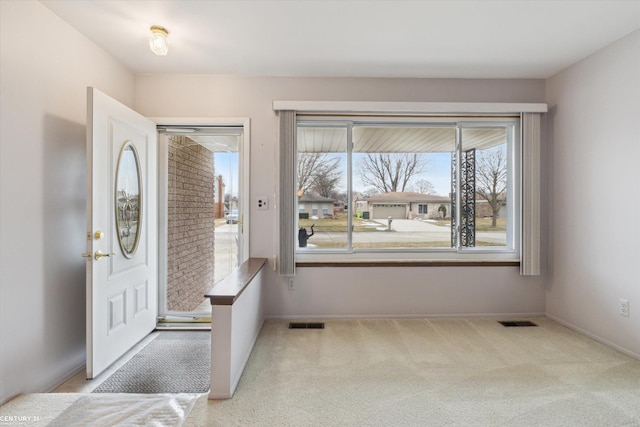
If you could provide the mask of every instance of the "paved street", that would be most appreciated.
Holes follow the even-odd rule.
[[[359,232],[353,233],[353,237],[354,243],[404,242],[449,242],[451,238],[450,229],[427,221],[423,221],[402,219],[393,219],[391,226],[392,232],[387,231],[388,224],[387,220],[367,220],[371,224],[377,223],[379,225],[376,231]],[[346,233],[327,232],[325,233],[316,233],[309,241],[309,247],[313,247],[314,243],[321,242],[331,242],[335,245],[346,243]],[[497,231],[495,232],[478,232],[475,240],[493,243],[505,243],[505,231]]]

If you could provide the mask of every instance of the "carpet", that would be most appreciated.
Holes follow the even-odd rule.
[[[506,328],[493,319],[433,319],[325,320],[325,329],[289,329],[287,320],[267,320],[232,399],[215,401],[200,397],[185,422],[185,427],[220,426],[272,426],[283,427],[386,426],[561,427],[609,426],[616,427],[640,427],[640,362],[546,319],[532,319],[539,327]]]
[[[208,392],[210,384],[210,332],[182,331],[170,331],[161,333],[130,360],[95,389],[93,393],[143,393],[147,394],[164,393],[203,393]]]
[[[640,362],[544,318],[532,319],[539,327],[505,328],[494,319],[433,319],[325,320],[325,329],[289,329],[287,320],[266,320],[233,399],[214,401],[202,393],[188,415],[183,427],[223,426],[256,427],[412,426],[543,427],[640,427]],[[52,393],[23,395],[0,407],[0,416],[37,416],[39,421],[13,425],[46,426],[74,401],[85,395]],[[145,420],[144,426],[157,425],[155,418]]]

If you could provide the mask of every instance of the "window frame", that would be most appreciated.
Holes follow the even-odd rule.
[[[238,248],[238,263],[240,264],[249,258],[250,222],[249,210],[251,150],[251,118],[186,118],[164,117],[150,117],[149,119],[156,123],[158,134],[158,198],[158,284],[159,288],[158,299],[158,318],[169,315],[185,316],[190,317],[207,315],[207,313],[194,311],[189,312],[171,311],[166,310],[167,302],[167,250],[168,238],[167,209],[168,203],[167,182],[168,152],[166,144],[160,142],[161,128],[204,128],[212,133],[219,133],[238,132],[239,139],[238,160],[238,188],[240,193],[238,202],[240,207],[239,212],[240,218]]]
[[[511,225],[507,228],[507,247],[460,247],[458,238],[455,248],[366,248],[352,248],[352,216],[348,215],[347,248],[300,248],[296,246],[295,253],[296,262],[327,262],[390,261],[394,260],[413,261],[448,260],[462,261],[469,260],[519,260],[520,255],[521,211],[521,166],[522,139],[520,133],[522,119],[520,114],[464,115],[447,116],[426,114],[417,116],[375,115],[362,116],[358,115],[318,115],[301,113],[296,116],[296,132],[299,127],[332,127],[345,128],[347,132],[347,189],[349,210],[353,206],[352,187],[353,132],[355,127],[364,126],[419,127],[439,127],[456,128],[456,153],[461,151],[459,133],[463,128],[504,127],[510,130],[507,144],[511,168],[507,193],[508,200],[506,206]],[[459,216],[459,202],[455,213]],[[298,230],[298,217],[294,225]]]

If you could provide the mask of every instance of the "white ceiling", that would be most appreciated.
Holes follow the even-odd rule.
[[[295,1],[131,0],[40,0],[43,4],[138,74],[228,74],[262,76],[407,77],[498,78],[546,78],[640,27],[640,1],[557,1],[553,0],[521,1],[407,1],[299,0]],[[149,51],[147,39],[150,25],[163,25],[170,31],[170,48],[167,57],[157,57]]]

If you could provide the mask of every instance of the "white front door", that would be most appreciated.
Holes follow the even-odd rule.
[[[103,371],[155,328],[157,317],[157,133],[155,123],[93,88],[88,88],[87,143],[87,253],[83,255],[87,258],[87,378],[93,378]]]

